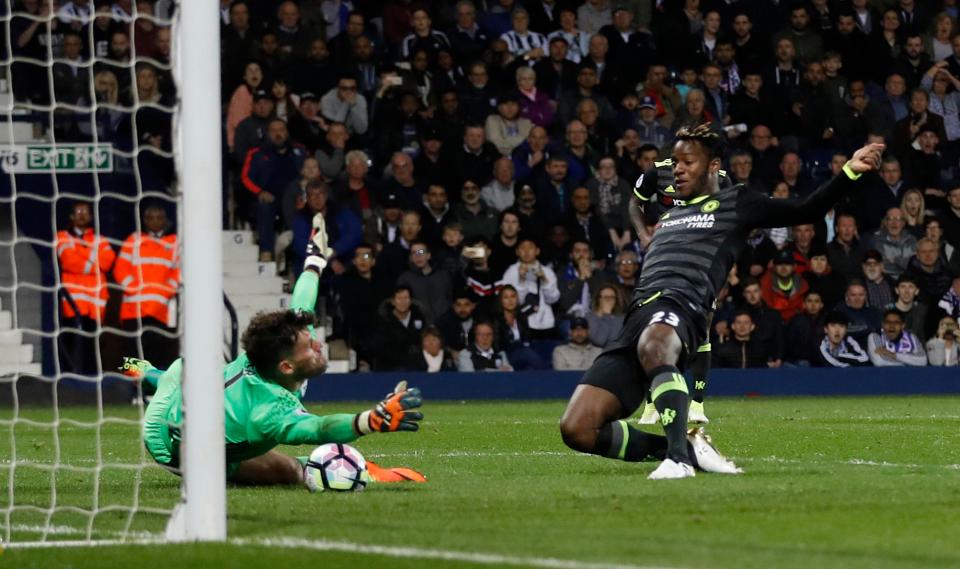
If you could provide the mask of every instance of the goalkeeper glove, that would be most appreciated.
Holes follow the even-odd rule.
[[[320,274],[328,264],[328,259],[332,256],[334,252],[328,245],[328,237],[325,227],[325,220],[322,213],[318,213],[314,215],[312,224],[313,228],[306,250],[306,259],[304,263],[304,269],[313,268]]]
[[[409,410],[421,408],[422,398],[418,388],[407,388],[407,381],[400,381],[392,393],[388,394],[375,408],[357,415],[355,421],[355,430],[359,433],[364,435],[376,432],[417,431],[419,427],[418,421],[422,420],[423,416],[420,412]]]
[[[134,357],[124,357],[122,366],[119,369],[123,375],[134,381],[142,381],[154,387],[158,384],[160,375],[162,375],[163,371],[155,367],[147,360]]]

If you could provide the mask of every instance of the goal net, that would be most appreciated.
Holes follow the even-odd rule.
[[[0,325],[0,537],[8,547],[137,540],[223,538],[223,501],[211,487],[223,492],[222,437],[214,427],[204,443],[196,433],[222,422],[222,381],[191,382],[190,377],[222,377],[220,278],[219,237],[219,204],[198,196],[198,188],[219,198],[219,136],[218,33],[219,3],[215,0],[114,2],[35,0],[0,0],[0,116]],[[170,427],[183,436],[176,468],[159,467],[145,450],[140,433],[151,386],[123,375],[125,358],[147,359],[162,369],[184,355],[184,424]],[[204,469],[197,451],[213,456],[214,473],[197,480],[195,471]],[[199,47],[203,44],[189,59],[181,55],[186,46]],[[199,160],[209,172],[197,175]],[[214,290],[199,291],[198,282]]]

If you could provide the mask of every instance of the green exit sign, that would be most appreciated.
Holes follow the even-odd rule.
[[[56,145],[19,145],[0,148],[0,165],[6,173],[24,174],[39,173],[72,173],[113,172],[113,149],[111,144],[58,144]]]

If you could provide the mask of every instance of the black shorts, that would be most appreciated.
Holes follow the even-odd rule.
[[[640,364],[637,354],[637,341],[644,330],[650,325],[660,323],[673,326],[684,346],[677,363],[682,372],[689,355],[694,353],[703,341],[702,331],[706,328],[703,319],[692,314],[675,301],[668,298],[660,298],[645,304],[635,305],[626,316],[621,333],[608,345],[583,376],[579,383],[602,388],[617,396],[624,409],[624,416],[629,416],[643,403],[650,386],[650,381]]]

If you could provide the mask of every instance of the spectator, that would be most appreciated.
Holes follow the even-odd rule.
[[[537,180],[545,176],[545,165],[551,153],[548,147],[550,140],[545,128],[535,125],[531,130],[526,141],[513,150],[512,159],[514,164],[515,176],[517,180],[532,184]]]
[[[923,76],[932,65],[930,57],[924,52],[922,35],[905,29],[901,31],[907,32],[901,53],[893,60],[892,71],[905,78],[908,89],[915,89],[919,86]]]
[[[883,222],[881,229],[873,234],[872,247],[880,252],[883,258],[883,269],[884,273],[895,279],[906,269],[910,258],[917,252],[917,239],[904,231],[905,225],[905,219],[901,210],[895,207],[888,210]]]
[[[945,261],[940,256],[937,244],[930,239],[924,238],[918,242],[916,253],[910,260],[906,270],[903,275],[909,278],[919,289],[920,293],[919,300],[930,308],[940,299],[950,286],[952,278],[952,272]],[[919,336],[925,337],[924,333]]]
[[[615,250],[619,250],[629,244],[630,240],[629,220],[626,207],[631,198],[632,186],[629,181],[618,176],[615,160],[609,156],[600,159],[595,176],[587,181],[585,185],[590,195],[590,201],[603,224],[608,229],[608,236]]]
[[[441,336],[436,327],[429,326],[421,334],[421,348],[420,353],[415,353],[407,367],[411,371],[432,373],[454,371],[458,370],[453,360],[445,349]]]
[[[143,225],[144,231],[131,234],[122,245],[118,259],[113,268],[113,276],[123,289],[123,299],[120,311],[121,329],[135,334],[125,349],[132,355],[138,355],[149,360],[159,367],[166,367],[178,357],[179,349],[176,337],[175,319],[170,316],[176,312],[176,296],[180,281],[177,235],[167,233],[169,228],[165,209],[156,205],[145,207]]]
[[[960,316],[960,275],[955,275],[950,288],[946,291],[937,304],[943,315],[951,317],[957,320]]]
[[[341,309],[344,316],[347,344],[357,352],[358,368],[362,370],[369,370],[376,357],[375,331],[377,330],[378,308],[386,297],[393,283],[386,283],[376,269],[376,258],[373,246],[368,243],[362,243],[355,248],[351,265],[341,277],[339,284]]]
[[[72,205],[67,228],[57,233],[56,250],[60,271],[59,280],[72,303],[65,298],[61,304],[62,326],[65,330],[61,335],[61,357],[66,356],[66,361],[61,360],[61,369],[82,374],[97,374],[101,372],[97,356],[94,337],[83,335],[96,332],[103,320],[109,294],[107,286],[107,276],[117,256],[108,242],[96,233],[93,224],[93,210],[89,203],[77,201]],[[77,332],[67,332],[75,327]]]
[[[298,275],[305,259],[305,254],[312,232],[314,215],[320,214],[324,216],[331,252],[327,255],[328,266],[333,273],[339,275],[345,271],[344,261],[354,258],[355,248],[361,244],[363,239],[362,226],[360,219],[350,208],[341,206],[332,202],[328,185],[319,179],[307,183],[306,189],[305,204],[299,215],[295,217],[293,228],[294,273]]]
[[[414,170],[426,185],[440,185],[449,191],[454,189],[458,185],[459,175],[452,166],[449,159],[449,152],[440,129],[434,124],[422,123],[418,131],[420,138],[420,145],[419,152],[414,160]]]
[[[416,7],[410,12],[410,24],[413,32],[404,38],[400,45],[400,58],[409,61],[418,50],[424,50],[430,55],[431,63],[435,62],[437,54],[441,49],[450,49],[450,43],[445,33],[432,29],[432,20],[426,8]]]
[[[529,120],[533,125],[548,128],[552,125],[554,114],[554,108],[551,100],[545,92],[537,87],[537,78],[535,70],[531,67],[521,66],[516,69],[516,84],[519,95],[520,115],[521,119]]]
[[[64,34],[62,58],[54,63],[51,71],[53,79],[55,102],[76,105],[86,104],[89,97],[89,84],[90,76],[89,69],[83,66],[84,61],[82,56],[83,48],[83,42],[79,34],[73,31],[69,31]]]
[[[462,0],[457,2],[455,7],[456,15],[456,22],[455,26],[448,35],[449,42],[456,61],[461,62],[471,62],[480,60],[489,43],[486,32],[477,25],[477,15],[475,5],[470,0]]]
[[[403,210],[417,210],[423,205],[423,193],[422,184],[416,179],[413,161],[410,156],[402,152],[394,152],[390,160],[390,172],[381,189],[381,193],[395,195]]]
[[[408,210],[403,213],[399,229],[399,235],[397,239],[383,247],[377,258],[377,262],[383,275],[387,282],[394,283],[399,276],[409,268],[411,244],[419,237],[421,229],[421,220],[419,212],[415,210]]]
[[[410,356],[420,345],[420,334],[427,324],[422,308],[414,301],[411,288],[398,284],[390,298],[381,303],[379,310],[379,320],[377,328],[375,371],[396,371],[405,369],[409,362]]]
[[[848,324],[847,331],[859,345],[863,346],[867,345],[867,338],[872,331],[881,328],[881,319],[879,309],[867,304],[867,289],[861,281],[852,281],[847,287],[843,304],[837,309],[846,316]]]
[[[870,359],[857,340],[847,335],[849,321],[846,315],[840,311],[831,311],[826,317],[823,329],[824,337],[819,343],[819,347],[812,354],[811,360],[814,367],[833,367],[837,368],[858,367],[869,365]]]
[[[506,284],[499,288],[499,299],[497,307],[493,310],[498,331],[498,345],[507,355],[512,366],[517,370],[530,370],[547,369],[548,365],[538,353],[531,348],[531,334],[527,319],[523,316],[517,291],[513,286]]]
[[[436,328],[448,352],[455,361],[458,357],[459,351],[464,349],[468,342],[468,337],[474,323],[477,305],[474,300],[475,294],[469,289],[461,289],[453,295],[453,302],[449,310],[439,316],[435,322]]]
[[[549,157],[545,167],[546,177],[537,181],[535,188],[536,192],[536,199],[541,215],[547,224],[551,224],[561,221],[564,215],[570,209],[570,200],[575,182],[568,177],[568,162],[565,156],[553,154]],[[960,202],[960,192],[958,192],[958,202]]]
[[[465,127],[461,148],[455,158],[456,170],[459,174],[461,180],[473,180],[482,186],[488,183],[492,176],[493,164],[501,155],[495,146],[485,139],[484,127],[478,124],[469,124]]]
[[[309,37],[308,32],[300,23],[300,13],[297,3],[289,0],[280,4],[277,13],[278,25],[276,29],[276,33],[281,52],[291,56],[301,56],[307,52]]]
[[[345,180],[347,176],[345,169],[345,154],[350,135],[345,125],[338,123],[331,123],[328,128],[323,139],[315,153],[321,171],[325,179],[331,182],[339,182]]]
[[[783,344],[783,321],[779,312],[771,308],[764,302],[759,282],[753,278],[744,278],[741,284],[742,295],[744,300],[743,308],[750,312],[754,328],[751,332],[751,338],[755,335],[756,339],[762,346],[762,350],[768,359],[768,367],[781,367],[784,349]]]
[[[457,369],[462,372],[489,371],[514,371],[506,354],[502,351],[497,351],[495,347],[495,339],[493,326],[487,322],[479,322],[474,325],[468,347],[459,353]]]
[[[820,246],[814,246],[810,252],[809,270],[803,276],[809,286],[810,292],[817,292],[826,306],[833,307],[842,299],[846,285],[846,279],[832,269],[826,249]]]
[[[487,67],[483,62],[477,61],[468,66],[467,81],[459,86],[458,91],[460,106],[462,114],[468,122],[483,124],[488,116],[494,112],[496,100],[496,92],[491,84]]]
[[[577,14],[576,9],[570,6],[560,6],[559,11],[559,28],[549,34],[547,38],[551,46],[556,42],[562,42],[566,50],[566,59],[574,64],[578,64],[588,52],[591,34],[579,29],[577,23]]]
[[[462,274],[467,265],[467,261],[463,256],[464,238],[461,225],[457,220],[453,219],[443,224],[441,231],[441,241],[434,250],[433,257],[434,265],[437,270],[444,270],[451,274],[455,289],[462,289]]]
[[[253,94],[253,101],[252,114],[238,123],[234,135],[234,162],[241,166],[250,150],[263,144],[266,140],[269,124],[274,111],[274,100],[266,90],[258,89]]]
[[[482,189],[481,198],[486,205],[498,213],[513,206],[515,199],[515,189],[513,161],[507,157],[501,157],[494,163],[493,172],[493,180]]]
[[[795,260],[792,254],[785,249],[777,253],[773,261],[773,270],[762,277],[760,283],[764,303],[779,313],[783,322],[789,322],[793,317],[803,306],[803,300],[810,287],[803,277],[795,273]]]
[[[350,74],[341,74],[338,79],[336,87],[327,92],[320,100],[320,110],[323,117],[328,121],[342,123],[346,126],[351,135],[362,135],[366,133],[368,128],[368,114],[366,98],[358,93],[358,83],[356,77]]]
[[[738,274],[758,278],[764,274],[768,266],[779,250],[763,229],[753,229],[746,239],[746,245],[742,250],[736,263]]]
[[[592,344],[601,348],[605,348],[619,335],[623,327],[624,315],[623,296],[618,285],[608,283],[601,286],[593,293],[592,311],[586,313],[586,319],[589,324],[589,337]]]
[[[251,61],[246,65],[243,75],[243,81],[236,89],[231,97],[227,110],[226,125],[227,145],[232,152],[235,147],[234,134],[241,121],[249,116],[253,110],[254,94],[261,86],[263,79],[263,71],[259,64]]]
[[[746,310],[740,310],[734,316],[730,328],[732,333],[730,337],[713,351],[713,366],[723,368],[763,368],[771,363],[761,341],[754,335],[755,327],[750,311]]]
[[[785,360],[793,365],[806,366],[810,365],[810,356],[820,343],[825,323],[826,313],[821,295],[817,291],[810,290],[804,299],[803,308],[788,324],[784,334]]]
[[[465,240],[466,245],[463,250],[463,257],[469,262],[463,273],[466,287],[482,313],[490,313],[493,308],[493,299],[502,285],[502,271],[496,271],[490,267],[491,249],[489,241],[481,236],[475,236]]]
[[[557,307],[561,315],[578,316],[585,317],[591,308],[591,300],[605,280],[603,274],[595,268],[592,253],[589,242],[581,238],[573,240],[568,262],[561,272],[558,285],[560,292],[560,299]]]
[[[504,273],[503,282],[515,287],[521,300],[521,312],[525,317],[535,339],[553,337],[555,320],[552,307],[560,298],[560,292],[557,286],[557,277],[551,268],[541,264],[538,258],[541,251],[534,240],[527,237],[520,237],[516,250],[518,261],[509,266]]]
[[[956,338],[957,334],[957,322],[952,318],[948,317],[944,317],[939,323],[935,337],[927,341],[926,348],[930,366],[938,366],[955,367],[960,365],[960,346],[958,346]]]
[[[940,258],[946,261],[954,273],[958,272],[957,267],[957,262],[960,261],[960,256],[955,255],[956,249],[955,247],[943,239],[943,231],[941,222],[938,217],[930,216],[925,218],[925,233],[924,237],[930,240],[937,245]],[[918,251],[919,249],[919,240],[918,242]]]
[[[577,13],[577,19],[581,28],[585,33],[592,34],[598,33],[602,27],[612,23],[612,13],[611,8],[607,0],[587,0],[584,4],[579,7]]]
[[[875,366],[879,367],[898,366],[923,366],[927,365],[926,353],[922,343],[915,335],[904,329],[904,321],[903,316],[897,309],[889,309],[884,313],[882,333],[873,332],[869,335],[868,350],[871,362]]]
[[[960,184],[950,188],[947,194],[948,207],[941,213],[941,221],[944,237],[947,242],[956,248],[960,247]]]
[[[536,194],[533,188],[526,184],[518,188],[514,210],[519,217],[522,231],[534,235],[542,235],[546,234],[546,226],[537,207],[536,200]]]
[[[926,323],[928,309],[928,305],[916,301],[920,289],[915,280],[905,273],[900,278],[897,284],[896,291],[897,300],[888,308],[895,308],[900,312],[904,319],[905,328],[923,341],[927,339],[928,335]]]
[[[410,256],[409,258],[411,267],[399,277],[397,281],[398,285],[405,286],[411,289],[414,300],[418,302],[423,309],[424,315],[428,322],[432,322],[447,310],[451,304],[453,291],[450,273],[440,270],[434,270],[430,263],[431,257],[430,246],[425,240],[419,239],[411,242]]]
[[[577,64],[571,59],[572,55],[568,41],[561,37],[550,37],[548,57],[542,59],[534,65],[533,69],[536,73],[538,89],[543,91],[550,101],[559,101],[564,92],[577,88],[577,80],[579,72]]]
[[[838,213],[835,217],[835,236],[827,246],[829,264],[837,274],[841,275],[846,283],[860,274],[864,251],[858,238],[856,218],[851,214],[847,213]]]
[[[520,116],[520,99],[516,93],[508,92],[499,98],[497,106],[497,114],[491,114],[486,118],[485,129],[486,139],[495,146],[502,155],[509,157],[515,148],[525,141],[533,126],[530,120]]]
[[[602,352],[601,348],[591,344],[589,337],[589,324],[587,319],[582,317],[572,319],[570,333],[570,341],[566,344],[558,346],[554,349],[552,357],[553,370],[566,371],[585,370],[590,367],[596,358]]]
[[[524,8],[515,8],[511,15],[512,29],[504,33],[499,37],[507,43],[507,50],[512,56],[525,62],[536,61],[544,57],[547,50],[547,38],[541,33],[529,30],[530,14]]]
[[[895,281],[883,272],[882,257],[878,251],[871,249],[865,254],[862,269],[867,295],[868,305],[878,310],[892,304]]]
[[[457,219],[451,209],[445,188],[440,185],[430,185],[421,206],[421,238],[425,240],[430,247],[437,248],[441,245],[443,227]]]
[[[564,146],[564,153],[567,159],[568,171],[568,176],[574,184],[579,185],[585,183],[590,174],[598,165],[600,155],[588,143],[589,132],[586,125],[581,120],[573,120],[566,126],[566,142]]]
[[[658,147],[662,147],[672,141],[673,137],[672,131],[661,122],[657,117],[658,112],[655,98],[649,96],[645,96],[639,100],[637,108],[638,118],[633,126],[637,130],[641,143],[646,144],[652,144]]]
[[[631,297],[634,289],[637,285],[640,266],[637,253],[631,249],[623,249],[617,255],[615,259],[614,275],[613,279],[615,283],[619,285],[622,298],[626,299]]]
[[[587,59],[578,68],[575,87],[565,91],[558,100],[558,112],[560,121],[557,125],[567,125],[574,120],[577,107],[583,99],[591,99],[597,104],[601,120],[612,120],[616,114],[609,100],[597,90],[599,80],[596,64]]]
[[[272,262],[276,235],[275,228],[277,214],[284,200],[284,192],[299,176],[307,153],[304,147],[290,139],[286,124],[278,119],[272,119],[268,126],[267,143],[253,149],[246,156],[242,173],[242,181],[247,190],[257,197],[256,212],[256,223],[261,262]]]
[[[328,123],[320,114],[320,102],[318,96],[311,92],[302,92],[300,96],[299,111],[287,121],[293,138],[305,146],[311,155],[316,152],[328,129]]]
[[[497,230],[497,213],[481,201],[481,188],[476,182],[470,179],[465,179],[461,187],[461,202],[454,205],[454,215],[460,221],[463,234],[468,240],[475,237],[482,237],[487,240],[492,239]]]
[[[345,2],[338,0],[331,0],[324,3],[316,23],[325,27],[324,37],[328,38],[328,48],[337,65],[342,67],[350,63],[353,46],[362,38],[370,41],[366,35],[366,19],[363,13],[359,11],[350,11],[350,2]],[[345,25],[344,24],[344,12],[346,12]],[[305,13],[303,18],[308,19]]]
[[[759,182],[766,188],[773,188],[780,177],[779,167],[781,152],[769,126],[762,124],[757,124],[751,131],[749,142],[749,151],[753,160],[753,172]]]
[[[905,230],[918,240],[925,236],[925,220],[927,216],[925,200],[922,192],[915,188],[911,188],[904,193],[901,201],[900,208],[905,220]]]

